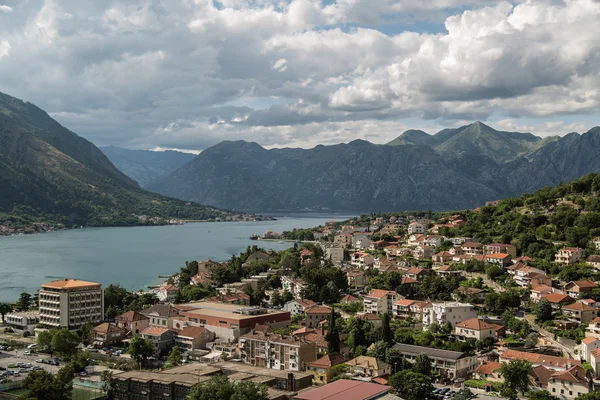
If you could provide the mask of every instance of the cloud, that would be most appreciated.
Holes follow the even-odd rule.
[[[250,139],[269,146],[311,146],[321,142],[349,141],[358,137],[383,142],[410,128],[439,128],[477,119],[525,127],[536,134],[588,127],[600,110],[600,42],[596,34],[600,3],[592,0],[526,0],[513,3],[481,0],[338,0],[325,2],[318,0],[173,0],[129,0],[125,2],[82,2],[75,0],[29,0],[0,18],[0,90],[40,105],[66,126],[99,144],[111,144],[144,148],[172,148],[201,150],[223,139]],[[562,119],[569,122],[548,126]]]
[[[9,6],[0,4],[0,13],[9,13],[13,11],[13,8]]]

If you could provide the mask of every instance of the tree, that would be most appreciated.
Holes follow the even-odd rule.
[[[256,384],[256,383],[246,380],[247,381],[242,381],[234,385],[234,393],[230,399],[233,400],[266,400],[269,398],[267,389],[265,385]]]
[[[534,347],[537,345],[539,336],[540,336],[537,332],[533,332],[528,335],[527,336],[525,340],[525,346],[528,347]]]
[[[282,297],[277,290],[271,295],[270,302],[271,306],[278,306],[282,305]]]
[[[284,304],[290,301],[294,300],[293,294],[286,289],[284,289],[281,296],[283,304]]]
[[[394,342],[394,334],[391,329],[390,324],[390,318],[389,314],[385,313],[383,316],[382,333],[382,338],[388,345],[392,345]]]
[[[528,397],[529,395],[529,400],[561,400],[557,397],[552,395],[548,392],[544,390],[541,390],[537,391],[529,392]]]
[[[20,311],[27,311],[30,309],[31,303],[32,298],[30,294],[24,292],[20,294],[19,298],[15,304],[14,303],[14,308],[19,310]]]
[[[57,331],[49,330],[47,331],[43,331],[38,334],[37,339],[37,350],[43,352],[51,352],[52,350],[52,341],[54,334]]]
[[[367,355],[382,360],[386,360],[387,353],[390,348],[388,344],[383,340],[381,340],[374,343],[373,343],[372,347],[368,350]]]
[[[388,384],[396,389],[402,398],[406,400],[421,400],[426,398],[434,388],[431,382],[431,377],[409,370],[403,370],[392,375],[388,380]]]
[[[340,344],[339,333],[336,326],[335,315],[334,307],[332,307],[328,325],[328,330],[327,334],[325,338],[328,344],[328,353],[339,353],[340,349]]]
[[[535,308],[534,312],[535,318],[536,316],[536,321],[543,322],[551,320],[553,316],[553,311],[552,307],[550,303],[546,298],[542,298],[539,302]]]
[[[23,388],[29,391],[24,399],[51,400],[70,399],[72,391],[72,382],[74,374],[73,368],[69,363],[59,370],[56,376],[45,370],[38,370],[30,372],[27,377],[23,380]]]
[[[5,315],[8,313],[12,312],[12,305],[11,305],[7,303],[0,303],[0,313],[2,318],[2,322],[5,323]]]
[[[66,328],[64,328],[54,333],[51,344],[53,354],[54,353],[58,353],[60,356],[69,358],[77,352],[78,345],[80,344],[79,336],[75,333]]]
[[[418,373],[428,376],[430,376],[432,371],[432,366],[430,358],[425,354],[419,354],[416,358],[413,366],[413,370]]]
[[[154,355],[154,347],[151,341],[144,339],[140,337],[134,337],[130,342],[128,353],[136,361],[141,364],[142,360],[144,360]]]
[[[175,346],[171,351],[169,355],[167,360],[167,364],[172,367],[177,366],[181,364],[181,351],[179,347]]]
[[[102,371],[101,375],[102,389],[107,399],[108,398],[112,398],[112,395],[114,391],[115,383],[113,373],[112,371],[107,369],[107,370]]]
[[[474,399],[478,396],[473,393],[472,393],[470,389],[466,387],[464,387],[464,388],[458,391],[454,397],[454,400],[469,400]]]
[[[72,358],[71,363],[75,371],[76,372],[80,372],[84,371],[86,367],[90,365],[91,356],[90,352],[86,350],[87,351],[81,351],[75,354]]]
[[[500,369],[500,375],[504,378],[503,389],[510,393],[519,393],[517,392],[525,393],[528,389],[529,381],[528,374],[531,364],[524,360],[512,360],[508,363],[503,363]]]
[[[92,340],[93,329],[94,327],[91,321],[87,321],[79,330],[80,339],[82,343],[86,345],[90,343]]]
[[[600,400],[600,391],[595,391],[591,393],[582,394],[577,397],[576,400]]]
[[[232,384],[231,384],[226,376],[222,375],[218,375],[213,377],[209,380],[203,383],[195,385],[189,395],[189,400],[214,400],[229,399],[234,395],[235,391]]]

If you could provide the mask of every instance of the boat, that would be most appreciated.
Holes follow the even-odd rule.
[[[281,244],[285,244],[285,242],[281,240],[277,243]]]

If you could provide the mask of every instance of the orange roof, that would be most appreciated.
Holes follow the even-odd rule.
[[[147,328],[141,331],[142,336],[143,335],[145,334],[150,335],[161,335],[170,330],[167,328],[152,326]]]
[[[565,306],[563,306],[563,310],[584,311],[596,311],[596,308],[588,305],[584,303],[577,302],[577,303],[570,304]]]
[[[356,317],[363,320],[382,320],[378,315],[370,313],[366,313]]]
[[[347,294],[340,300],[343,301],[359,301],[360,299],[356,297],[349,294]]]
[[[379,298],[377,299],[382,298],[387,295],[390,294],[394,294],[394,292],[392,291],[376,289],[374,289],[372,290],[364,297]]]
[[[443,271],[454,271],[454,270],[451,266],[445,265],[441,267],[440,266],[439,271],[445,272]]]
[[[551,303],[555,303],[555,304],[568,302],[572,302],[575,300],[569,296],[565,294],[557,293],[550,293],[542,296],[544,298],[550,302]]]
[[[93,328],[94,333],[95,332],[102,333],[112,333],[125,332],[125,329],[123,329],[119,327],[112,323],[103,323]]]
[[[64,278],[66,279],[53,281],[42,285],[43,288],[62,289],[71,289],[89,287],[101,287],[100,283]]]
[[[331,308],[327,306],[317,306],[319,305],[308,308],[305,312],[307,314],[326,314],[331,313]]]
[[[550,370],[542,365],[537,365],[539,366],[533,367],[531,368],[529,373],[537,378],[537,381],[539,384],[546,385],[551,376],[553,372],[554,371]]]
[[[580,281],[575,281],[569,282],[566,286],[572,283],[574,285],[579,287],[580,288],[596,288],[598,285],[594,282],[590,280],[578,280]]]
[[[337,353],[330,353],[332,354],[327,354],[323,356],[309,365],[310,367],[323,368],[329,368],[336,365],[346,362],[347,360],[345,357]]]
[[[484,361],[484,362],[477,367],[474,371],[474,373],[479,373],[488,375],[493,373],[495,371],[499,370],[502,366],[502,364],[497,362]]]
[[[411,274],[418,275],[424,272],[424,270],[420,268],[412,267],[407,272],[407,274]]]
[[[581,361],[577,360],[564,358],[555,356],[551,356],[537,353],[532,353],[524,352],[513,350],[507,350],[501,354],[501,358],[510,360],[514,359],[521,360],[525,360],[535,364],[539,364],[547,366],[566,368],[568,364],[575,365],[581,365]]]
[[[484,321],[477,318],[472,318],[465,321],[456,324],[456,327],[469,329],[476,330],[491,329],[495,329],[495,330],[499,329],[500,325],[489,324]]]
[[[316,333],[316,330],[306,327],[302,327],[292,332],[292,335],[296,335],[312,333]]]
[[[120,320],[130,322],[143,320],[147,320],[150,319],[146,316],[136,311],[128,311],[116,317],[115,320]]]
[[[401,281],[402,284],[413,284],[418,283],[418,281],[412,278],[404,276]]]
[[[399,300],[394,304],[406,307],[408,307],[416,302],[414,300],[402,299],[400,300]]]
[[[500,259],[504,259],[508,257],[510,257],[510,255],[505,253],[493,253],[495,254],[490,254],[486,257],[491,258]]]
[[[582,338],[581,343],[582,343],[587,345],[593,343],[598,340],[597,338],[593,337],[587,337],[583,339]]]
[[[552,378],[558,380],[571,382],[580,384],[581,385],[587,386],[586,372],[585,372],[584,368],[579,365],[577,365],[570,368],[566,371],[557,372],[552,374]]]
[[[184,337],[195,338],[207,331],[206,329],[202,327],[189,326],[187,327],[186,327],[177,334],[177,336]]]

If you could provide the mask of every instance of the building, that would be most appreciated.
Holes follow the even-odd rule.
[[[148,327],[150,319],[146,316],[136,311],[129,311],[120,315],[115,318],[115,323],[118,327],[126,330],[126,337],[132,337],[139,336],[142,330]]]
[[[417,222],[413,222],[409,224],[408,229],[408,233],[409,235],[414,234],[423,234],[425,231],[425,226],[422,224]]]
[[[432,260],[434,264],[445,264],[452,261],[454,255],[448,251],[442,251],[437,253],[432,256]]]
[[[363,252],[355,252],[351,254],[351,263],[353,266],[364,270],[365,269],[373,266],[375,258],[371,254]]]
[[[590,390],[586,376],[586,372],[582,366],[577,365],[572,367],[565,371],[556,372],[552,374],[548,382],[548,386],[547,390],[553,395],[563,399],[575,399],[579,396],[590,392]]]
[[[336,353],[328,354],[321,357],[317,360],[309,364],[308,370],[313,376],[313,382],[318,385],[319,384],[328,384],[331,379],[335,376],[335,366],[346,362],[348,360],[343,355]]]
[[[175,345],[180,348],[184,351],[188,351],[206,348],[206,344],[214,339],[215,334],[202,327],[187,326],[175,335]]]
[[[339,264],[343,262],[344,258],[344,248],[342,247],[338,247],[330,246],[325,248],[325,258],[330,260],[335,264]]]
[[[590,361],[591,357],[590,357],[592,352],[600,347],[600,340],[596,337],[592,336],[588,336],[581,340],[581,344],[577,347],[580,360]]]
[[[484,249],[484,254],[488,255],[491,254],[495,254],[502,253],[510,255],[511,259],[516,259],[517,255],[516,247],[514,245],[506,244],[495,243],[493,244],[485,245],[483,249]]]
[[[586,336],[592,336],[596,338],[600,339],[600,317],[597,317],[590,321],[587,329]]]
[[[391,366],[388,364],[374,357],[364,356],[360,356],[346,362],[345,364],[352,375],[354,376],[358,375],[362,377],[375,378],[377,377],[391,374]]]
[[[220,374],[226,375],[230,380],[236,382],[248,379],[254,382],[267,385],[269,400],[281,400],[290,398],[299,391],[312,385],[312,375],[300,372],[290,373],[286,371],[279,371],[251,366],[243,363],[225,362],[217,362],[209,365],[194,363],[164,370],[160,372],[132,371],[114,374],[115,387],[113,398],[117,400],[163,399],[178,400],[185,400],[190,393],[194,385],[208,381],[213,375]]]
[[[386,314],[392,315],[393,311],[393,306],[394,304],[400,296],[394,291],[391,291],[375,289],[369,292],[368,294],[363,297],[364,310],[366,313],[379,314]]]
[[[585,253],[584,249],[568,247],[564,247],[556,253],[555,258],[555,262],[559,264],[571,265],[575,263],[584,259],[585,257]]]
[[[476,356],[471,356],[465,353],[438,349],[427,347],[397,343],[392,347],[399,351],[405,359],[411,362],[415,361],[417,356],[424,354],[428,356],[432,362],[432,367],[443,377],[449,379],[462,378],[467,376],[474,371],[478,363]]]
[[[283,290],[286,290],[292,294],[295,299],[302,299],[302,292],[306,286],[306,283],[302,279],[298,278],[294,278],[290,276],[282,276],[281,281]]]
[[[304,314],[307,309],[316,305],[316,302],[306,299],[299,299],[297,300],[292,300],[284,304],[283,310],[290,312],[292,316]]]
[[[364,314],[357,315],[356,318],[361,320],[366,321],[373,325],[374,328],[378,329],[382,327],[383,325],[383,320],[378,314],[370,313],[362,313]]]
[[[347,276],[348,285],[352,287],[362,287],[366,285],[367,283],[367,279],[363,270],[349,270],[345,272]]]
[[[179,289],[176,285],[165,283],[159,287],[156,294],[160,302],[167,302],[171,303],[175,301]]]
[[[563,306],[573,303],[576,300],[566,294],[553,292],[546,294],[542,295],[541,297],[547,300],[551,304],[553,308],[559,309]]]
[[[19,312],[12,312],[5,315],[5,324],[9,326],[16,332],[22,334],[26,334],[33,335],[35,327],[39,324],[40,320],[40,315],[39,311],[23,311]]]
[[[165,327],[154,326],[150,326],[142,331],[141,332],[141,338],[151,341],[155,349],[155,356],[159,356],[166,353],[171,350],[175,343],[174,340],[176,332],[172,330]]]
[[[383,398],[393,389],[389,386],[374,383],[352,380],[341,379],[324,386],[300,393],[292,397],[292,400],[374,400]]]
[[[592,241],[596,248],[596,249],[600,249],[600,237],[595,237]]]
[[[512,264],[511,257],[512,256],[506,253],[492,253],[486,255],[486,262],[490,264],[491,264],[504,268]]]
[[[164,305],[158,304],[146,309],[140,312],[149,319],[148,326],[155,326],[159,327],[172,328],[174,319],[179,315],[179,309],[173,306],[169,305]]]
[[[483,246],[481,243],[477,242],[466,242],[461,245],[461,248],[464,255],[472,256],[476,256],[484,254],[483,253]]]
[[[422,280],[429,273],[424,269],[415,267],[411,267],[405,274],[406,277],[418,281]]]
[[[271,310],[259,307],[246,307],[229,304],[204,302],[193,303],[178,305],[181,309],[179,315],[173,322],[172,327],[177,330],[185,328],[187,326],[201,326],[214,333],[219,339],[224,341],[236,339],[242,335],[248,332],[258,324],[263,325],[267,325],[274,329],[281,328],[289,326],[291,317],[290,312],[286,311]]]
[[[596,269],[600,269],[600,255],[589,255],[586,260],[586,264]]]
[[[503,382],[504,380],[500,374],[500,370],[503,364],[496,362],[488,361],[484,361],[474,370],[473,375],[474,379],[483,380],[493,382]]]
[[[324,320],[326,320],[330,317],[331,313],[331,308],[327,306],[321,306],[317,305],[307,309],[305,312],[306,317],[305,318],[306,326],[310,328],[314,328],[318,327],[319,323]]]
[[[564,315],[575,321],[579,323],[587,324],[596,318],[598,310],[594,307],[593,307],[581,302],[576,302],[568,305],[564,305],[561,310]]]
[[[243,335],[239,339],[241,357],[244,362],[251,365],[272,369],[294,371],[302,371],[305,366],[317,360],[317,351],[315,343],[309,342],[300,337],[286,336],[272,333],[268,331],[263,331],[254,330]]]
[[[483,341],[489,338],[497,340],[499,336],[504,336],[504,327],[500,325],[490,324],[477,318],[472,318],[456,324],[455,335],[464,339],[473,338],[480,341]]]
[[[509,349],[500,354],[499,361],[508,363],[512,360],[524,360],[530,362],[533,367],[541,365],[553,371],[565,371],[576,365],[581,365],[581,361],[572,359],[535,353],[525,352]]]
[[[452,302],[445,302],[443,303],[433,303],[424,308],[422,317],[423,329],[427,330],[432,323],[437,323],[440,327],[444,327],[447,322],[451,323],[453,330],[458,323],[477,317],[477,312],[473,305],[468,303]]]
[[[394,303],[393,308],[393,316],[396,317],[406,318],[414,315],[411,310],[411,306],[417,302],[414,300],[404,299],[400,299]]]
[[[575,299],[584,298],[585,295],[598,288],[598,284],[590,280],[581,280],[577,281],[572,281],[568,283],[564,286],[564,290],[567,295]]]
[[[361,299],[349,294],[346,294],[340,301],[341,304],[349,304],[353,303],[362,302],[362,299]]]
[[[109,346],[116,345],[120,344],[123,339],[125,339],[127,331],[113,323],[103,323],[93,328],[92,335],[93,333],[93,344],[101,346]]]
[[[104,320],[104,302],[103,291],[99,283],[70,279],[64,279],[50,282],[42,285],[39,294],[39,302],[40,324],[55,328],[62,328],[77,329],[88,322],[96,324]]]

